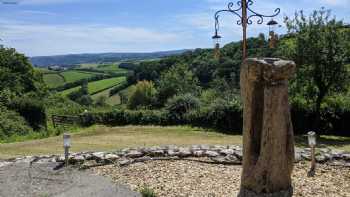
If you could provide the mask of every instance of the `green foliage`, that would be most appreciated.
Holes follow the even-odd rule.
[[[118,109],[120,110],[115,110],[107,112],[85,113],[82,116],[82,125],[89,126],[95,124],[103,124],[115,126],[132,125],[164,125],[169,124],[166,119],[166,115],[164,111],[150,110],[138,110],[136,111],[132,110],[128,110]]]
[[[107,97],[105,96],[99,96],[95,102],[95,105],[100,107],[107,106]]]
[[[42,93],[45,89],[45,85],[44,85],[41,73],[35,70],[24,55],[19,53],[14,49],[10,48],[6,48],[0,47],[0,91],[7,89],[16,94],[17,95],[22,95],[26,93],[33,92]]]
[[[25,96],[23,97],[19,97],[15,99],[11,102],[10,107],[11,109],[16,111],[22,116],[23,116],[28,123],[34,130],[38,130],[45,129],[46,127],[46,121],[47,119],[45,107],[42,101],[38,98],[33,97],[29,96]]]
[[[100,92],[118,85],[124,82],[127,79],[124,77],[113,77],[115,78],[110,78],[92,82],[89,82],[87,86],[88,86],[88,93],[91,95],[96,94]],[[64,91],[62,92],[60,92],[60,94],[65,95],[67,95],[79,89],[79,87],[75,87]],[[82,84],[86,83],[86,81],[85,80]]]
[[[241,103],[239,99],[230,100],[226,100],[221,98],[216,98],[211,104],[202,106],[199,110],[191,111],[186,117],[187,121],[191,123],[192,125],[206,127],[213,128],[227,132],[234,133],[241,132],[242,128],[242,107]]]
[[[87,83],[84,83],[79,90],[76,91],[69,94],[68,97],[70,99],[80,104],[85,106],[89,106],[93,104],[93,101],[90,95],[89,96],[88,85]]]
[[[184,120],[184,116],[189,112],[192,110],[198,110],[200,105],[200,100],[191,94],[187,93],[187,94],[175,96],[173,98],[169,99],[167,103],[165,108],[168,112],[168,117],[171,121],[172,122],[176,122],[180,123]]]
[[[74,102],[67,98],[62,96],[56,95],[51,95],[45,99],[44,102],[46,109],[46,111],[49,116],[54,115],[76,115],[81,113],[86,109],[77,103],[75,102]]]
[[[6,107],[0,105],[0,141],[4,140],[12,136],[17,135],[26,135],[33,131],[32,130],[32,129],[23,117],[18,113],[17,112],[8,110]]]
[[[154,191],[150,188],[146,187],[143,187],[140,191],[140,192],[142,196],[143,197],[156,197],[156,195]]]
[[[169,69],[169,70],[163,73],[162,73],[158,86],[158,90],[159,92],[158,97],[158,101],[160,102],[161,106],[167,99],[172,97],[177,94],[184,94],[189,93],[196,94],[198,93],[200,89],[198,80],[194,75],[187,65],[183,64],[177,64],[173,66]]]
[[[126,81],[116,86],[112,89],[110,91],[110,95],[108,96],[112,96],[116,94],[122,90],[127,88],[130,84]]]
[[[136,87],[134,91],[130,96],[129,100],[128,101],[128,108],[130,109],[134,109],[142,107],[147,108],[151,107],[155,102],[156,96],[157,91],[156,90],[153,82],[145,81],[139,81],[136,85]]]
[[[293,34],[293,38],[288,40],[285,44],[289,47],[295,47],[289,49],[287,55],[294,60],[295,60],[298,66],[297,77],[291,89],[292,94],[297,95],[301,95],[314,105],[315,112],[320,116],[322,103],[325,97],[335,93],[344,92],[349,81],[350,76],[345,66],[347,59],[347,47],[350,40],[348,36],[344,32],[339,30],[343,27],[343,22],[331,17],[331,11],[323,9],[314,12],[307,18],[302,11],[296,13],[293,19],[286,18],[286,22],[289,34]],[[317,129],[321,117],[316,117],[314,129]]]

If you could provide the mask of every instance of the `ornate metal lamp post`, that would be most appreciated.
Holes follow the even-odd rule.
[[[241,0],[236,3],[238,7],[235,10],[234,5],[236,5],[232,2],[229,3],[227,9],[220,10],[216,12],[214,16],[215,18],[215,34],[213,37],[214,40],[216,35],[219,29],[219,18],[221,13],[224,12],[228,12],[239,17],[239,20],[236,21],[237,25],[241,25],[243,29],[243,60],[247,58],[247,26],[253,24],[252,18],[256,17],[257,19],[258,17],[257,24],[261,24],[264,22],[264,18],[269,17],[273,17],[277,16],[280,12],[280,8],[276,8],[273,15],[265,15],[258,13],[254,11],[249,7],[253,5],[253,0]],[[216,44],[215,47],[217,46]]]

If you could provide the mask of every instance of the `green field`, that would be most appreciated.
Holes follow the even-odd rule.
[[[92,95],[104,90],[111,88],[125,81],[126,79],[126,77],[116,77],[114,78],[106,79],[89,83],[88,86],[88,90],[90,95]],[[74,88],[72,88],[61,92],[59,93],[65,96],[66,96],[72,92],[73,92],[79,89],[81,87],[79,86]]]
[[[61,74],[65,79],[67,84],[68,83],[69,83],[83,79],[91,78],[92,77],[98,75],[98,73],[93,73],[77,71],[72,70],[70,71],[66,71],[61,73]]]
[[[54,88],[65,84],[65,79],[60,75],[56,73],[52,73],[54,74],[44,74],[43,77],[44,82],[48,85],[49,88]]]
[[[61,86],[65,84],[66,83],[71,83],[79,80],[86,79],[93,77],[97,75],[101,75],[101,73],[89,72],[73,70],[69,70],[60,72],[53,71],[42,69],[39,70],[43,73],[43,78],[45,83],[50,87],[48,88],[53,88]]]

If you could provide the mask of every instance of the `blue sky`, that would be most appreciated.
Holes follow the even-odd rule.
[[[18,5],[0,4],[0,38],[4,40],[0,42],[6,46],[13,47],[29,56],[81,53],[118,52],[146,52],[179,49],[200,48],[207,48],[212,46],[213,22],[213,15],[216,10],[226,8],[228,0],[19,0]],[[281,7],[281,14],[274,19],[283,24],[283,15],[292,16],[295,11],[302,9],[308,14],[315,9],[319,9],[323,6],[328,9],[332,9],[332,14],[350,24],[350,0],[255,0],[252,8],[261,13],[269,14],[277,7]],[[222,43],[240,40],[241,36],[241,27],[235,24],[236,18],[230,15],[221,16],[221,29],[220,33],[223,37]],[[249,36],[254,36],[261,32],[267,33],[268,29],[266,25],[254,25],[249,26]],[[277,32],[284,33],[286,28],[282,27]],[[1,1],[15,1],[13,0],[0,0]]]

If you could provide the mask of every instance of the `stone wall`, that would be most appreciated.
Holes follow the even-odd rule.
[[[137,162],[144,162],[152,160],[176,160],[194,158],[204,158],[203,162],[207,162],[215,164],[238,165],[242,164],[242,146],[230,145],[225,146],[221,145],[194,145],[186,147],[180,147],[173,145],[169,145],[167,146],[141,147],[139,148],[127,148],[120,150],[108,152],[86,152],[74,153],[69,156],[69,162],[81,168],[87,168],[99,165],[118,164],[122,166],[131,164]],[[340,150],[325,148],[321,148],[316,150],[317,154],[316,159],[318,163],[321,163],[331,165],[338,165],[348,167],[350,167],[350,153]],[[0,167],[17,162],[24,162],[28,163],[39,162],[64,162],[64,155],[47,155],[45,156],[31,156],[8,159],[9,160],[0,160]],[[295,153],[295,162],[309,161],[311,153],[309,148],[299,149],[301,148],[296,148]]]

